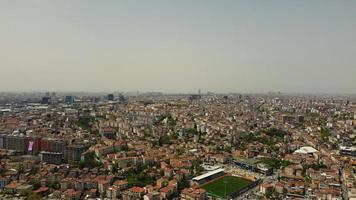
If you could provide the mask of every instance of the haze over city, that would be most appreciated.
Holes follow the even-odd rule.
[[[243,200],[356,200],[356,1],[348,0],[194,0],[21,0],[0,0],[0,200]]]
[[[277,91],[293,93],[348,93],[355,94],[356,78],[356,39],[356,1],[204,1],[74,1],[62,0],[32,1],[2,0],[0,4],[0,68],[1,72],[0,91],[134,91],[195,92],[199,87],[203,91],[226,92],[260,92]]]

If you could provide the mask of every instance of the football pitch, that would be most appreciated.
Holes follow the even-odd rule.
[[[223,198],[225,198],[229,195],[234,192],[236,192],[248,186],[252,183],[252,181],[245,179],[237,177],[231,176],[226,176],[221,178],[220,178],[204,185],[202,186],[206,191],[206,192],[211,194],[211,195]]]

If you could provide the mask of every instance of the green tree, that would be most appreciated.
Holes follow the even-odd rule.
[[[102,163],[97,161],[96,158],[95,153],[93,152],[89,152],[86,157],[86,159],[79,162],[79,168],[82,169],[86,167],[89,168],[101,167],[103,165]]]
[[[181,190],[185,188],[188,188],[190,186],[189,182],[185,176],[184,175],[182,179],[178,184],[178,189]]]
[[[54,182],[52,185],[51,183],[51,188],[55,190],[59,190],[61,187],[60,183],[58,181]]]
[[[40,188],[41,187],[41,183],[39,179],[32,179],[30,182],[31,185],[33,185],[33,189],[36,190]]]
[[[266,134],[272,137],[276,136],[277,137],[283,138],[284,136],[285,134],[286,136],[286,132],[276,128],[271,128],[267,130],[266,129]]]
[[[320,133],[323,141],[327,141],[330,136],[331,136],[330,129],[323,127],[322,126]]]

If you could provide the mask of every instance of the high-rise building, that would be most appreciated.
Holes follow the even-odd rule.
[[[107,96],[107,100],[112,101],[114,101],[114,94],[108,94]]]
[[[27,151],[26,138],[24,136],[14,135],[8,135],[7,138],[7,149],[10,150],[18,151],[24,153]]]
[[[99,133],[100,131],[100,134],[104,137],[108,138],[109,139],[116,139],[116,130],[110,127],[101,127]]]
[[[304,123],[304,116],[302,115],[298,115],[296,118],[296,122],[299,123]]]
[[[7,139],[6,134],[0,134],[0,149],[7,149]]]
[[[40,152],[41,144],[41,138],[39,137],[33,136],[31,137],[26,137],[26,144],[27,148],[26,150],[28,154],[36,155]]]
[[[50,102],[50,97],[46,96],[42,98],[41,103],[42,104],[49,104]]]
[[[196,100],[200,100],[201,99],[201,95],[198,95],[194,94],[190,96],[189,99],[189,100],[193,101]]]
[[[49,138],[42,138],[41,143],[41,151],[49,152],[53,152],[60,153],[62,154],[62,158],[64,158],[66,153],[66,145],[65,141],[57,139]]]
[[[40,143],[41,141],[40,137],[36,137],[20,135],[8,135],[2,134],[4,135],[0,135],[0,148],[22,152],[24,154],[29,154],[36,155],[39,153],[40,149]]]
[[[295,117],[288,115],[282,115],[281,118],[283,123],[293,124],[295,121]]]
[[[124,102],[126,100],[124,95],[120,94],[119,96],[119,100],[120,102]]]
[[[70,163],[76,163],[80,161],[81,159],[81,155],[84,151],[84,145],[80,144],[72,144],[67,146],[67,162]]]
[[[74,96],[66,96],[65,101],[67,104],[73,104],[74,102]]]
[[[56,164],[58,165],[62,163],[63,154],[62,153],[54,152],[50,152],[42,151],[40,154],[41,162],[45,162],[51,164]]]

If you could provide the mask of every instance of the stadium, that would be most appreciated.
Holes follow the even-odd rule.
[[[208,197],[220,199],[227,199],[235,197],[240,195],[258,184],[259,180],[255,181],[244,178],[231,175],[224,172],[224,169],[218,169],[213,171],[212,171],[194,178],[193,177],[193,181],[201,188],[205,189]]]

